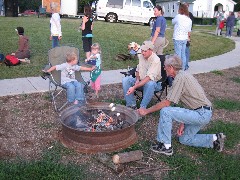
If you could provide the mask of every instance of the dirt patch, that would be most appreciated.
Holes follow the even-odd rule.
[[[41,157],[43,151],[51,148],[54,143],[58,140],[58,136],[61,131],[61,125],[58,119],[58,115],[54,110],[47,93],[38,93],[34,94],[0,97],[0,139],[1,143],[0,150],[0,159],[13,159],[17,157],[21,157],[25,159],[37,159]],[[235,77],[240,78],[240,67],[230,69],[221,71],[222,75],[215,73],[208,73],[195,75],[205,90],[210,100],[219,99],[227,99],[240,101],[240,84],[231,79]],[[76,154],[63,156],[61,162],[66,163],[72,161],[79,164],[86,163],[90,164],[90,171],[99,173],[104,177],[109,176],[109,178],[113,177],[116,179],[114,173],[100,163],[97,162],[91,155],[81,154]],[[156,129],[158,122],[158,116],[150,116],[144,119],[137,129],[140,141],[153,140],[156,136]],[[117,100],[119,101],[123,100],[122,84],[114,84],[102,86],[102,90],[98,101],[107,101],[109,102]],[[213,121],[220,120],[233,123],[239,123],[240,111],[230,111],[219,109],[214,109]],[[169,168],[163,163],[158,162],[151,159],[152,154],[148,154],[149,159],[145,160],[148,164],[152,164],[155,167]],[[155,177],[161,177],[161,172],[159,175],[159,170],[152,174]],[[88,97],[89,101],[93,101],[96,99],[91,99],[92,93],[88,93]],[[240,152],[240,145],[237,145],[236,154]],[[174,126],[174,132],[177,127]],[[162,173],[166,173],[163,170]]]

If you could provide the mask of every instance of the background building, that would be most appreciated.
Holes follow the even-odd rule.
[[[185,2],[189,3],[189,11],[192,12],[192,13],[194,17],[203,18],[211,18],[216,17],[217,14],[223,11],[224,15],[228,15],[229,13],[230,12],[234,10],[234,5],[237,3],[231,0],[156,0],[156,4],[159,5],[161,5],[165,11],[164,14],[165,17],[175,17],[178,13],[179,4]]]

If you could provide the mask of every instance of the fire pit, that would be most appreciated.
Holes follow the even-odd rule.
[[[131,109],[121,105],[114,105],[114,107],[111,106],[110,103],[100,102],[95,102],[82,107],[72,106],[67,108],[61,112],[60,117],[61,122],[62,126],[62,132],[60,138],[61,142],[67,147],[72,148],[79,152],[87,153],[110,152],[129,147],[137,141],[137,136],[135,130],[135,124],[138,118],[138,114]]]

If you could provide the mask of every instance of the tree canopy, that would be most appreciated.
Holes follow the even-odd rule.
[[[19,4],[19,8],[20,12],[22,12],[27,9],[31,9],[35,10],[38,9],[42,2],[42,0],[18,0]],[[92,5],[93,2],[97,2],[99,0],[78,0],[78,12],[83,12],[83,6],[87,4]],[[235,1],[237,3],[234,8],[234,11],[240,11],[240,0],[232,0]],[[151,0],[154,5],[156,0]]]

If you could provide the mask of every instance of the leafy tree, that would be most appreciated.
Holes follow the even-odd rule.
[[[38,9],[42,2],[42,0],[18,0],[19,7],[19,11],[22,12],[28,9],[32,9],[34,10]]]
[[[156,5],[156,0],[151,0],[151,2],[152,2],[155,7]]]
[[[240,1],[238,0],[232,0],[237,3],[234,7],[234,11],[240,11]]]
[[[78,0],[78,11],[82,13],[83,13],[84,9],[84,6],[88,4],[91,5],[92,5],[93,2],[97,3],[96,2],[99,0]]]

